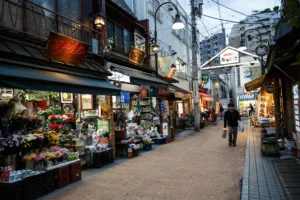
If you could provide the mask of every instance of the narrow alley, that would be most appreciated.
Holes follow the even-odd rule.
[[[218,125],[202,129],[200,133],[186,136],[160,148],[109,170],[88,180],[81,181],[47,196],[48,199],[59,199],[66,200],[83,199],[87,200],[92,199],[133,199],[153,200],[168,199],[172,200],[179,199],[193,199],[197,200],[202,199],[208,200],[213,199],[233,200],[240,199],[241,192],[240,182],[243,176],[244,170],[244,161],[247,136],[247,128],[244,133],[239,133],[238,138],[237,147],[229,147],[226,139],[221,139],[222,122]]]

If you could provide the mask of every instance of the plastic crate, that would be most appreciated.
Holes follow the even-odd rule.
[[[106,151],[100,152],[94,152],[93,155],[93,166],[97,168],[100,168],[108,164],[110,164],[114,162],[113,155],[113,150],[111,149]]]
[[[26,200],[32,199],[36,199],[49,193],[55,190],[55,182],[54,171],[52,170],[41,174],[34,176],[26,178],[23,181],[23,199]]]
[[[70,183],[71,183],[81,180],[81,163],[79,160],[78,162],[70,164],[69,167],[70,165],[70,173],[69,171],[70,177]]]
[[[0,189],[1,199],[6,200],[21,200],[23,196],[23,181],[17,181],[19,182],[11,183],[1,183],[0,181]]]

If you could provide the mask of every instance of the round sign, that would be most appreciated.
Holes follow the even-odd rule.
[[[111,44],[110,44],[106,42],[106,43],[103,44],[102,49],[102,55],[107,56],[111,54],[112,52],[112,48]]]
[[[260,45],[256,47],[255,51],[258,56],[264,56],[268,54],[269,49],[267,45]]]
[[[272,82],[269,82],[266,87],[266,92],[269,93],[273,93],[274,89],[274,86]]]

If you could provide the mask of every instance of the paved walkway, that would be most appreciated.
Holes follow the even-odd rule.
[[[261,139],[260,128],[253,128],[249,128],[247,145],[245,157],[245,166],[243,182],[242,195],[242,200],[250,199],[257,200],[255,199],[264,200],[282,200],[286,199],[286,198],[274,168],[272,164],[272,160],[281,160],[276,157],[272,157],[262,156],[260,152],[260,147],[259,149]]]
[[[199,133],[184,137],[144,155],[131,160],[116,167],[109,169],[103,173],[87,180],[83,180],[66,188],[47,196],[48,199],[76,200],[77,199],[93,200],[97,199],[114,200],[169,200],[225,200],[239,200],[241,195],[240,191],[240,181],[243,176],[244,166],[244,159],[247,136],[247,132],[239,134],[238,138],[237,147],[229,147],[227,141],[221,138],[222,123],[218,126],[205,128]]]

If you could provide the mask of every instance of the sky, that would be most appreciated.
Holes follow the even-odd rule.
[[[219,0],[219,3],[245,14],[248,15],[252,14],[252,10],[263,10],[267,8],[274,9],[272,8],[276,6],[280,6],[281,0]],[[202,36],[202,37],[217,33],[221,31],[220,21],[218,20],[212,19],[202,16],[202,23],[199,19],[197,20],[198,28]],[[218,5],[211,0],[203,0],[203,14],[219,18]],[[229,9],[220,6],[222,18],[234,21],[238,21],[242,20],[246,17]],[[190,0],[177,0],[184,9],[190,14]],[[229,35],[231,30],[233,23],[227,22],[223,22],[225,27],[226,35]]]

